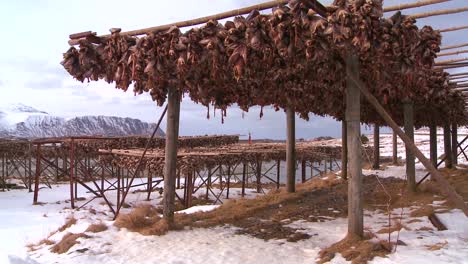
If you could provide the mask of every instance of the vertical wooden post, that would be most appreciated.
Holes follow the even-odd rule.
[[[279,189],[280,187],[280,167],[281,161],[279,158],[277,161],[277,177],[276,188]]]
[[[424,166],[433,176],[440,187],[440,189],[444,195],[448,196],[449,200],[454,203],[457,207],[461,209],[468,218],[468,207],[465,203],[462,196],[458,195],[456,191],[432,164],[416,146],[411,140],[400,128],[396,123],[390,116],[375,97],[371,94],[365,84],[360,81],[358,77],[352,75],[348,75],[348,81],[350,81],[356,85],[367,100],[375,109],[385,121],[398,135],[402,140],[407,148],[409,148],[414,154],[421,162]]]
[[[450,125],[447,121],[444,125],[443,131],[444,135],[444,148],[445,160],[445,164],[446,168],[453,168],[452,154],[451,145],[451,140]]]
[[[429,130],[430,136],[429,134],[430,140],[429,138],[430,144],[430,159],[434,167],[437,167],[437,128],[434,122],[429,126]],[[432,180],[432,176],[431,174],[431,178]]]
[[[242,178],[242,185],[241,196],[244,197],[245,195],[245,187],[246,179],[247,165],[244,161],[243,163],[243,167]]]
[[[457,165],[458,163],[457,155],[458,153],[458,133],[457,129],[458,129],[457,125],[454,121],[452,124],[452,128],[451,133],[452,131],[451,137],[452,143],[451,147],[452,153],[452,161],[453,165]]]
[[[209,191],[211,187],[211,177],[212,175],[211,168],[208,168],[208,176],[206,184],[206,192],[205,199],[208,200],[209,196]]]
[[[301,161],[301,177],[302,183],[305,183],[306,181],[306,162],[303,158]]]
[[[32,180],[33,182],[32,175],[32,150],[31,143],[29,143],[28,146],[28,186],[29,192],[32,192]]]
[[[74,141],[72,137],[70,144],[70,155],[69,153],[70,161],[70,194],[71,204],[71,208],[74,209],[74,187],[75,167],[75,158],[74,145]],[[36,162],[38,162],[37,159]]]
[[[398,149],[397,136],[396,132],[393,132],[392,140],[393,156],[392,160],[394,165],[397,165],[398,163]]]
[[[256,174],[256,183],[257,193],[261,193],[262,190],[261,185],[261,177],[262,165],[262,161],[258,158],[257,157]]]
[[[176,189],[180,189],[180,178],[181,180],[180,173],[180,169],[178,169],[176,174],[177,176]]]
[[[287,128],[286,151],[286,160],[287,182],[286,186],[288,192],[295,192],[295,182],[296,164],[295,141],[295,114],[294,110],[290,107],[286,108]]]
[[[348,157],[347,138],[347,126],[345,118],[343,121],[342,119],[342,153],[341,168],[342,172],[341,174],[342,178],[346,180],[347,178],[348,161]]]
[[[147,190],[148,190],[147,197],[147,201],[150,201],[150,198],[153,186],[152,181],[152,172],[148,170],[147,183],[147,187],[148,185]]]
[[[346,58],[346,69],[347,77],[346,84],[347,88],[346,93],[346,113],[347,135],[349,166],[348,195],[348,237],[355,238],[363,238],[363,221],[362,188],[361,145],[360,116],[360,89],[350,80],[350,75],[359,78],[359,57],[352,55],[348,55]]]
[[[192,200],[193,188],[194,170],[190,169],[189,169],[187,173],[185,184],[186,201],[186,207],[188,208],[192,206]],[[175,192],[175,189],[174,190]]]
[[[37,144],[36,151],[36,163],[35,182],[34,191],[33,204],[37,204],[38,200],[39,183],[41,170],[41,165],[40,167],[41,161],[41,144]]]
[[[179,91],[172,87],[168,89],[168,95],[167,102],[168,106],[167,115],[166,136],[165,149],[164,183],[163,202],[163,215],[166,221],[170,224],[174,223],[175,200],[175,187],[176,171],[178,140],[179,127],[180,109],[180,100]]]
[[[229,199],[230,184],[231,174],[231,167],[229,164],[227,167],[227,186],[226,199]]]
[[[404,117],[404,127],[405,133],[411,140],[414,144],[414,116],[413,105],[411,101],[406,101],[403,103]],[[406,154],[406,163],[407,185],[408,189],[412,192],[416,191],[415,168],[415,158],[412,152],[411,152],[408,147],[405,148]]]
[[[120,166],[117,170],[117,208],[121,207],[120,206],[121,198],[120,200],[121,195],[121,191],[123,191],[123,186],[121,186],[121,169]]]
[[[376,123],[376,125],[374,125],[374,133],[373,137],[374,149],[374,156],[372,169],[379,169],[380,165],[380,134],[379,127]]]

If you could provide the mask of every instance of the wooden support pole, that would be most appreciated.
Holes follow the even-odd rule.
[[[365,84],[357,77],[352,75],[348,75],[348,77],[360,90],[367,100],[375,109],[379,114],[385,121],[397,134],[401,138],[405,145],[418,159],[432,175],[441,188],[442,193],[447,196],[449,200],[455,204],[455,206],[462,210],[467,217],[468,215],[468,207],[465,203],[462,197],[457,193],[455,189],[451,187],[447,181],[440,173],[416,146],[408,136],[400,129],[396,123],[382,106],[379,102],[369,91]]]
[[[256,166],[256,183],[257,193],[261,193],[262,190],[261,185],[261,181],[262,161],[258,158],[257,157]]]
[[[279,189],[280,187],[280,167],[281,161],[279,158],[277,161],[277,171],[276,175],[277,173],[277,177],[276,188]]]
[[[303,158],[301,161],[301,177],[302,183],[305,183],[306,181],[306,162]]]
[[[451,140],[450,125],[447,121],[444,125],[443,131],[444,135],[444,153],[446,158],[445,160],[445,164],[446,168],[453,168],[452,154],[451,145]]]
[[[147,181],[147,192],[148,190],[147,197],[147,201],[150,201],[150,198],[153,186],[152,181],[152,174],[149,170],[148,172]]]
[[[294,110],[289,106],[286,110],[287,128],[286,151],[286,160],[287,182],[287,192],[295,192],[295,184],[296,164],[295,141],[295,114]]]
[[[193,170],[190,169],[187,173],[186,182],[185,181],[186,201],[186,208],[188,208],[192,206],[192,202],[193,198],[192,197],[194,184],[193,179],[194,181],[194,174]],[[174,194],[175,192],[175,187],[174,189]]]
[[[121,168],[118,168],[117,173],[117,204],[117,208],[121,207],[120,206],[121,199],[120,199],[122,191],[123,191],[124,187],[122,186],[121,185]]]
[[[231,167],[229,164],[227,167],[227,184],[226,199],[229,199],[230,186],[231,172]]]
[[[245,189],[246,177],[247,169],[247,165],[244,161],[243,166],[242,179],[242,183],[241,196],[244,197],[245,195]]]
[[[75,140],[71,139],[70,148],[70,155],[69,153],[70,161],[70,194],[71,204],[71,208],[74,209],[74,177],[76,176],[75,159],[75,150],[74,141]],[[35,162],[39,162],[41,161],[37,161]]]
[[[372,168],[377,170],[378,169],[380,168],[380,132],[379,127],[378,125],[374,125],[374,133],[373,137],[374,145],[374,157],[373,164]]]
[[[347,126],[345,118],[341,123],[342,123],[342,161],[341,168],[342,172],[341,174],[342,178],[346,180],[347,178],[348,160],[348,156],[347,137]],[[311,172],[311,177],[313,176],[312,173],[312,169]]]
[[[356,84],[352,82],[350,78],[353,77],[359,80],[359,58],[354,55],[348,55],[346,58],[346,73],[347,77],[346,84],[346,113],[347,135],[349,166],[348,195],[348,237],[353,238],[363,238],[363,220],[362,187],[361,146],[360,115],[360,91]]]
[[[209,196],[209,191],[211,187],[211,180],[212,172],[211,168],[212,167],[208,168],[208,174],[207,178],[208,176],[206,183],[206,190],[205,199],[208,200]]]
[[[405,133],[411,140],[414,144],[414,114],[413,103],[409,101],[405,101],[403,104],[404,118],[404,125]],[[415,168],[415,158],[411,151],[406,147],[406,163],[407,185],[408,189],[412,192],[416,191]]]
[[[393,151],[392,160],[394,165],[397,165],[398,163],[398,148],[397,135],[394,131],[392,134],[392,147]]]
[[[430,138],[430,159],[434,167],[437,167],[437,156],[438,158],[437,151],[437,128],[434,122],[429,126]],[[431,178],[432,180],[432,175]]]
[[[38,200],[39,184],[41,168],[40,163],[41,165],[41,144],[37,144],[36,149],[36,163],[35,182],[34,191],[33,204],[37,204]]]
[[[175,202],[175,184],[177,164],[177,157],[179,125],[180,111],[180,98],[178,90],[172,87],[168,89],[168,95],[167,102],[168,102],[166,134],[165,151],[164,180],[163,203],[163,214],[164,218],[169,224],[173,224],[174,220]]]
[[[452,132],[451,136],[452,146],[451,144],[452,156],[452,161],[453,165],[457,165],[458,163],[457,155],[458,153],[458,147],[457,149],[458,142],[458,128],[456,122],[452,123],[452,128],[451,132]]]

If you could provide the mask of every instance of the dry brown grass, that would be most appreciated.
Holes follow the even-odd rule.
[[[106,225],[103,223],[99,223],[97,224],[93,224],[89,225],[85,232],[97,233],[105,231],[108,229],[107,225]]]
[[[120,214],[114,223],[114,225],[120,228],[125,228],[129,230],[134,232],[138,232],[144,235],[162,235],[166,233],[169,229],[168,223],[159,216],[156,208],[149,205],[143,205],[135,208],[128,214]]]
[[[77,220],[77,219],[72,216],[68,218],[67,218],[65,223],[57,230],[60,232],[62,232],[70,227],[75,224],[76,224]]]
[[[396,224],[390,227],[386,227],[379,230],[375,233],[381,234],[385,234],[392,233],[398,231],[399,231],[404,228],[404,229],[408,230],[410,229],[399,222],[396,223]]]
[[[51,245],[55,244],[54,241],[51,240],[47,238],[46,238],[44,239],[43,239],[37,243],[31,243],[26,245],[26,246],[28,249],[28,251],[35,251],[37,250],[39,246],[44,245]]]
[[[352,264],[365,264],[372,259],[377,256],[383,257],[387,255],[391,252],[393,246],[386,241],[381,240],[377,243],[374,243],[369,240],[373,236],[367,232],[365,240],[349,238],[347,237],[340,241],[334,244],[329,247],[322,250],[319,254],[319,258],[316,263],[324,263],[328,262],[335,257],[336,253],[340,253],[347,261],[351,261]]]
[[[174,217],[175,221],[174,225],[170,226],[162,219],[158,215],[159,209],[146,205],[137,207],[128,214],[121,214],[116,220],[114,225],[120,228],[127,228],[128,230],[138,232],[144,235],[161,235],[172,229],[176,230],[181,229],[185,226],[198,227],[209,227],[229,223],[237,223],[239,220],[248,218],[264,210],[268,210],[272,208],[278,208],[279,205],[296,204],[313,190],[329,188],[343,182],[332,173],[330,173],[328,179],[314,179],[304,184],[298,185],[297,193],[289,193],[283,189],[271,191],[265,195],[256,197],[255,199],[245,199],[229,200],[214,210],[207,212],[201,212],[190,214],[176,214]],[[293,207],[288,213],[293,214],[297,214],[297,207]],[[283,207],[287,209],[287,205]]]
[[[439,250],[443,248],[447,245],[448,245],[448,242],[446,241],[442,242],[444,243],[440,242],[433,245],[427,245],[425,246],[428,250],[433,251]]]
[[[417,231],[434,231],[434,228],[426,226],[425,226],[418,228]]]
[[[61,241],[57,243],[50,249],[52,253],[62,254],[68,252],[69,249],[73,246],[80,243],[76,240],[79,238],[89,238],[89,236],[88,236],[83,233],[73,234],[75,233],[66,233],[63,237]]]

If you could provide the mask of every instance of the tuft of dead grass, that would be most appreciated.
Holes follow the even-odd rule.
[[[410,212],[410,216],[413,217],[427,217],[432,214],[434,213],[434,207],[430,205],[424,205]]]
[[[433,251],[439,250],[443,248],[447,245],[448,245],[448,242],[446,241],[442,242],[440,242],[433,245],[425,245],[425,246],[428,250]]]
[[[369,240],[373,236],[367,232],[365,239],[351,238],[347,237],[340,241],[334,244],[329,247],[322,250],[319,254],[319,258],[316,263],[325,263],[331,261],[335,257],[336,253],[340,253],[347,261],[351,261],[352,264],[365,264],[372,259],[377,256],[383,257],[387,255],[391,252],[393,245],[389,244],[388,241],[380,240],[377,242],[373,242]]]
[[[381,229],[376,232],[379,234],[385,234],[392,233],[398,231],[399,231],[404,228],[404,229],[409,230],[409,228],[408,227],[404,225],[399,222],[396,223],[396,224],[390,227],[386,227]]]
[[[107,225],[106,225],[103,223],[99,223],[97,224],[93,224],[89,225],[85,232],[97,233],[105,231],[108,229]]]
[[[130,213],[126,214],[120,214],[114,223],[115,226],[119,228],[125,228],[129,230],[134,232],[138,232],[144,235],[162,235],[168,232],[169,226],[167,222],[158,215],[156,208],[149,205],[142,205],[133,209]]]
[[[61,254],[68,252],[68,250],[72,247],[77,244],[79,244],[79,240],[78,242],[77,239],[82,238],[89,238],[89,236],[88,236],[83,233],[76,233],[78,234],[71,233],[67,233],[63,236],[62,240],[55,244],[50,250],[50,251],[54,253]]]
[[[65,223],[58,229],[59,232],[63,232],[64,231],[73,225],[76,224],[77,220],[77,219],[72,216],[68,218],[67,218]]]

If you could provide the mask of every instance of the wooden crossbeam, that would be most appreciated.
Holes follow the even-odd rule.
[[[439,30],[439,32],[443,33],[448,32],[461,30],[468,29],[468,25],[466,26],[461,26],[453,27],[442,29]]]
[[[468,7],[464,7],[462,8],[450,9],[427,12],[419,14],[410,15],[410,17],[415,18],[413,19],[425,18],[435,16],[452,14],[466,12],[468,12]]]
[[[436,69],[452,69],[457,68],[468,67],[468,63],[466,62],[462,62],[464,63],[455,63],[443,65],[434,67]]]
[[[452,59],[439,61],[435,62],[435,65],[438,66],[442,65],[446,65],[450,66],[452,63],[468,61],[468,58],[459,58],[455,59]]]
[[[459,50],[461,51],[447,52],[443,53],[439,53],[438,52],[437,57],[449,56],[453,55],[457,55],[465,53],[468,53],[468,50]]]
[[[454,73],[449,75],[449,79],[451,77],[454,77],[464,75],[468,75],[468,72],[460,72],[458,73]]]
[[[443,50],[453,49],[457,48],[464,47],[468,46],[468,43],[461,43],[463,44],[458,44],[454,45],[446,46],[440,48],[441,52]]]
[[[386,7],[384,8],[384,12],[389,12],[402,10],[420,7],[428,5],[436,4],[450,1],[452,0],[430,0],[428,1],[421,1],[410,3],[397,5]]]
[[[327,17],[328,15],[328,11],[326,7],[316,0],[302,0],[301,2],[307,7],[310,9],[314,10],[316,13],[323,17]]]
[[[213,15],[198,18],[184,21],[178,22],[152,27],[128,31],[124,32],[120,32],[121,35],[132,36],[142,35],[154,32],[167,30],[174,26],[180,28],[198,25],[208,22],[210,20],[219,20],[241,15],[247,14],[254,10],[264,10],[272,8],[279,5],[287,4],[290,0],[276,0],[263,3],[220,13]],[[388,12],[413,8],[425,6],[450,1],[452,0],[427,0],[417,2],[387,7],[383,9],[384,12]],[[94,39],[105,38],[109,38],[111,34],[96,36],[95,32],[87,31],[85,32],[71,34],[69,42],[70,45],[77,45],[82,37],[90,37]],[[415,14],[414,16],[426,17],[432,13]],[[459,10],[443,10],[445,13],[450,14],[450,12],[463,12]],[[308,0],[308,2],[315,2],[321,4],[315,0]],[[442,15],[440,14],[432,14],[433,15]],[[324,7],[325,11],[328,8]],[[323,11],[323,8],[319,9]]]
[[[173,23],[152,27],[129,31],[121,32],[120,35],[132,36],[143,35],[152,32],[163,31],[175,26],[179,28],[193,26],[205,23],[211,20],[219,20],[235,16],[244,15],[249,13],[254,10],[263,10],[267,9],[272,8],[279,5],[286,4],[290,1],[288,0],[274,0],[276,1],[271,1],[260,4],[250,6],[225,12],[219,13],[214,15],[202,17],[194,19]],[[75,45],[79,43],[79,39],[71,39],[69,42],[70,45]],[[102,38],[110,37],[110,34],[106,35],[98,36]]]

